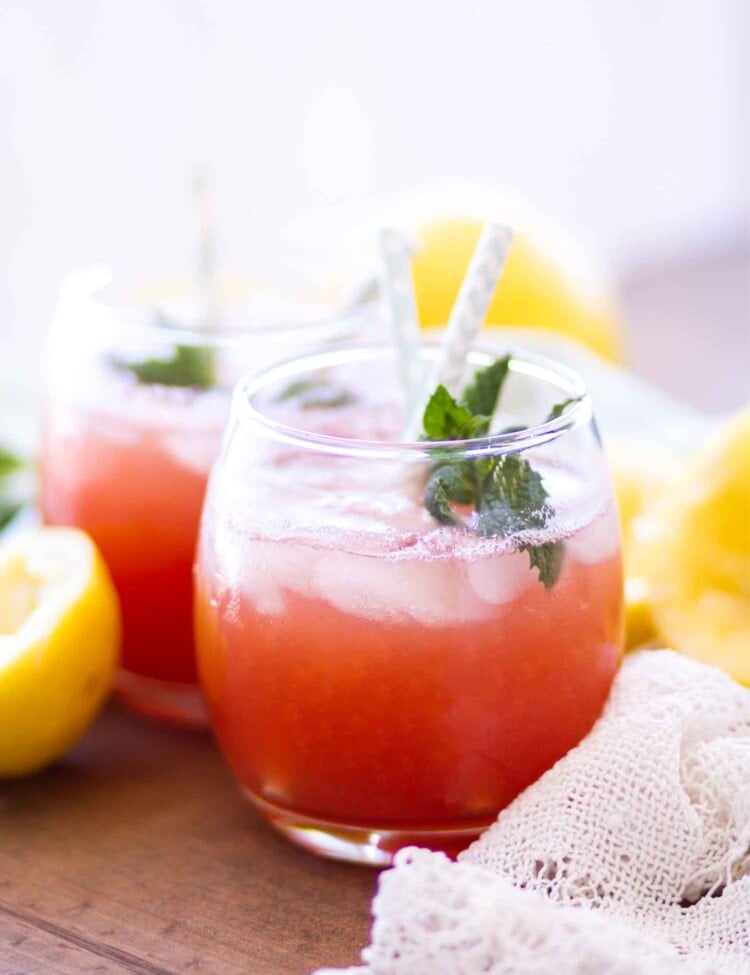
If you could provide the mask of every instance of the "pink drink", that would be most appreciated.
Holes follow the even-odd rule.
[[[377,362],[348,379],[352,389],[370,391],[353,404],[327,410],[281,407],[270,394],[256,410],[319,435],[318,443],[265,423],[238,403],[222,462],[213,477],[205,514],[197,570],[197,640],[202,681],[219,742],[244,790],[271,822],[297,842],[329,855],[386,863],[394,850],[412,841],[451,850],[462,847],[522,790],[586,734],[600,712],[619,661],[622,636],[622,584],[618,526],[607,475],[591,427],[584,421],[535,449],[535,462],[555,503],[555,520],[536,541],[564,541],[565,556],[558,580],[547,590],[514,539],[481,537],[471,531],[436,524],[421,500],[422,466],[387,442],[398,438],[401,420],[384,396]]]
[[[192,569],[200,513],[211,463],[218,452],[227,408],[227,395],[219,390],[208,392],[157,386],[143,387],[123,376],[113,376],[106,392],[89,404],[84,402],[50,411],[47,419],[42,460],[42,510],[47,523],[74,524],[86,530],[98,544],[112,573],[122,604],[124,627],[122,691],[147,711],[168,717],[180,698],[184,699],[182,719],[189,720],[188,688],[197,681],[192,634]],[[155,694],[152,704],[149,689]]]
[[[124,630],[123,666],[118,684],[120,694],[132,707],[154,716],[189,723],[206,723],[205,710],[198,684],[193,642],[192,571],[201,509],[209,470],[219,451],[233,384],[241,374],[284,357],[288,352],[322,344],[359,328],[359,318],[310,318],[283,324],[245,325],[238,309],[222,328],[174,328],[171,318],[124,310],[75,289],[63,295],[49,342],[47,378],[48,395],[42,463],[42,509],[48,523],[75,525],[88,531],[100,547],[109,566],[122,603]],[[187,316],[190,305],[176,309]]]

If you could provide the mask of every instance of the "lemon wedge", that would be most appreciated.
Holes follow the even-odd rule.
[[[750,685],[750,408],[735,416],[687,465],[678,480],[644,516],[633,523],[633,551],[648,592],[653,619],[660,637],[675,649],[704,662],[721,667],[740,682]]]
[[[85,732],[112,688],[117,667],[120,638],[120,618],[117,596],[104,563],[90,537],[75,528],[44,527],[10,537],[0,548],[0,776],[16,776],[36,772],[67,751]]]

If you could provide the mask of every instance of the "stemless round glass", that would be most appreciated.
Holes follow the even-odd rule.
[[[571,371],[536,356],[513,356],[494,427],[511,431],[466,441],[400,443],[405,424],[392,346],[338,349],[288,362],[239,383],[221,457],[210,478],[195,568],[198,667],[218,741],[246,795],[275,827],[298,844],[328,856],[375,864],[388,863],[397,849],[411,843],[456,852],[493,821],[498,812],[587,733],[602,709],[621,656],[623,605],[619,531],[610,479],[583,383]],[[446,512],[433,488],[437,471],[448,477],[493,478],[496,508],[488,515],[489,486],[479,512],[465,499]],[[469,374],[496,361],[494,353],[474,349],[468,360]],[[421,353],[426,364],[436,353],[428,346]]]
[[[352,335],[362,326],[366,311],[285,324],[246,322],[240,315],[216,328],[174,326],[174,318],[115,302],[108,296],[97,271],[72,279],[64,290],[48,342],[46,378],[47,395],[41,463],[41,502],[44,519],[51,524],[75,525],[89,532],[105,556],[121,600],[124,626],[123,664],[118,683],[119,694],[132,707],[151,716],[192,724],[206,723],[205,711],[197,682],[192,629],[192,570],[201,508],[210,466],[217,456],[235,382],[246,370],[260,368],[288,355]],[[179,310],[189,322],[189,305]]]

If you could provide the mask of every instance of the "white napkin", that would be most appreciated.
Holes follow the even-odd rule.
[[[345,970],[350,975],[643,975],[750,975],[750,693],[723,673],[667,651],[644,651],[625,660],[603,715],[586,739],[502,812],[497,822],[454,863],[442,854],[411,848],[398,854],[395,868],[383,873],[373,907],[372,945],[363,952],[364,967]]]

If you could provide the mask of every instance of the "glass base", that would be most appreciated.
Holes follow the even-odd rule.
[[[208,715],[202,694],[198,685],[165,681],[148,677],[124,670],[120,670],[116,684],[116,695],[126,706],[138,713],[156,720],[193,728],[204,728],[208,726]]]
[[[444,828],[409,826],[391,829],[376,826],[350,825],[322,820],[289,811],[255,795],[247,789],[242,789],[245,795],[273,827],[291,842],[309,851],[325,857],[362,865],[385,867],[392,865],[395,854],[404,847],[415,846],[443,852],[454,858],[494,822],[494,818],[480,823],[473,822],[469,825]]]

